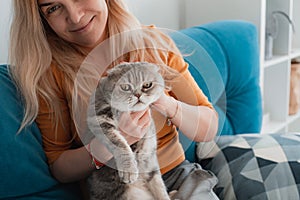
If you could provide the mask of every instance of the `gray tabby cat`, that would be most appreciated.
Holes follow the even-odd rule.
[[[94,110],[95,117],[89,111],[88,122],[89,128],[98,140],[102,142],[112,153],[114,158],[102,168],[93,172],[88,181],[90,192],[90,199],[127,200],[143,199],[144,200],[166,200],[170,199],[162,179],[156,154],[157,143],[155,126],[153,121],[151,122],[150,129],[140,141],[131,146],[127,142],[118,130],[118,120],[122,112],[133,111],[140,111],[146,109],[152,103],[157,100],[164,91],[164,81],[159,72],[159,66],[145,62],[136,62],[134,63],[123,63],[116,66],[112,69],[108,71],[108,75],[100,80],[95,93],[95,103],[90,103],[89,110]]]

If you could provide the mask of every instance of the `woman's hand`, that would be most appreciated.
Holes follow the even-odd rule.
[[[173,118],[176,114],[178,110],[178,104],[179,102],[175,99],[173,97],[169,96],[164,93],[163,93],[159,99],[155,102],[152,105],[152,107],[162,114],[169,118]]]
[[[179,101],[172,97],[164,94],[156,101],[151,106],[164,115],[169,119],[168,122],[171,121],[176,127],[180,129],[182,133],[186,135],[188,138],[197,142],[209,141],[213,139],[217,133],[218,127],[218,117],[216,111],[212,109],[207,106],[200,106],[187,104],[183,102]]]
[[[120,118],[119,121],[119,129],[124,137],[127,141],[129,145],[131,145],[135,143],[141,139],[146,133],[147,132],[151,122],[151,118],[150,109],[147,109],[142,111],[136,112],[130,112],[132,113],[126,112],[122,113]]]

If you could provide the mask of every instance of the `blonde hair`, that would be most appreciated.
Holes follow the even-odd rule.
[[[65,75],[67,84],[63,87],[71,88],[77,71],[88,52],[84,51],[75,45],[61,39],[55,33],[49,26],[41,14],[37,0],[14,0],[14,14],[11,27],[10,50],[9,56],[11,68],[11,73],[22,95],[24,103],[24,117],[20,129],[22,129],[34,121],[38,114],[40,98],[43,98],[48,104],[55,114],[55,119],[58,120],[62,115],[57,97],[55,91],[57,88],[50,87],[55,80],[50,68],[51,64],[55,64]],[[106,0],[108,8],[108,19],[107,23],[108,37],[124,32],[134,30],[141,30],[139,31],[133,31],[132,34],[124,34],[121,45],[126,46],[131,46],[138,50],[142,46],[161,46],[170,50],[170,41],[167,37],[163,38],[161,33],[158,34],[145,32],[140,23],[128,10],[123,0]],[[128,53],[129,61],[144,60],[149,59],[154,60],[159,63],[164,63],[161,59],[161,54],[156,49],[149,51],[141,50]],[[117,42],[110,44],[121,46]],[[174,51],[177,51],[175,47]]]

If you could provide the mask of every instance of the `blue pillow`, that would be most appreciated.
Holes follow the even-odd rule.
[[[259,53],[257,32],[256,28],[253,24],[246,21],[232,20],[224,20],[180,30],[182,33],[192,38],[198,45],[197,49],[189,56],[185,58],[190,65],[190,70],[196,81],[203,91],[212,102],[219,115],[219,130],[218,135],[232,135],[246,133],[259,133],[261,128],[262,118],[262,103],[259,82],[260,73],[259,62]],[[189,46],[194,45],[193,42],[189,42]],[[212,61],[209,61],[207,53]],[[201,47],[205,50],[201,52]]]
[[[209,99],[218,113],[219,119],[218,135],[232,135],[246,133],[259,133],[261,128],[262,120],[262,105],[261,94],[259,84],[259,53],[257,33],[256,27],[253,24],[246,21],[232,20],[223,20],[184,29],[171,35],[180,50],[185,56],[185,60],[189,65],[189,70],[197,83],[205,94]],[[180,135],[180,139],[186,151],[186,157],[191,161],[197,160],[195,154],[195,144],[185,137]]]
[[[253,199],[273,200],[292,199],[300,199],[300,133],[288,133],[286,134],[266,134],[260,135],[256,134],[252,134],[229,136],[220,136],[214,142],[206,143],[199,143],[197,150],[197,154],[204,168],[211,171],[217,176],[219,181],[215,188],[216,192],[220,199],[226,200]]]
[[[51,175],[47,163],[46,157],[42,147],[42,143],[41,134],[36,124],[34,123],[30,125],[20,133],[16,134],[23,116],[23,109],[20,98],[7,70],[7,65],[0,65],[0,85],[1,89],[0,96],[0,165],[0,199],[28,199],[32,200],[51,199],[79,199],[80,195],[76,191],[80,191],[72,184],[59,184]]]

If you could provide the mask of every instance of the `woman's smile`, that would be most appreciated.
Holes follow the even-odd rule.
[[[85,32],[86,32],[91,28],[93,21],[95,17],[96,16],[93,16],[90,21],[89,21],[84,25],[81,26],[80,24],[77,29],[75,26],[75,28],[70,30],[70,32],[80,33]]]

